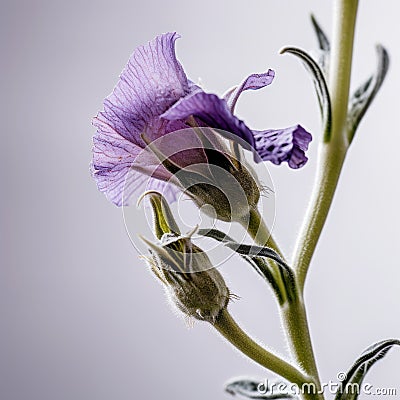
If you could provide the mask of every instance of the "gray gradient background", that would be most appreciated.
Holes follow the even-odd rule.
[[[1,166],[0,393],[1,400],[107,400],[150,399],[197,400],[227,398],[222,389],[223,381],[235,375],[271,376],[226,345],[207,324],[197,323],[192,330],[170,312],[161,289],[138,258],[125,233],[121,212],[97,192],[87,168],[91,157],[91,117],[95,115],[134,48],[162,32],[176,29],[183,37],[177,44],[177,53],[191,79],[201,77],[206,89],[221,93],[250,73],[272,68],[278,72],[274,84],[263,91],[243,94],[237,111],[253,128],[278,127],[300,122],[318,136],[319,123],[318,110],[311,83],[301,65],[289,56],[278,56],[278,48],[289,44],[311,49],[315,43],[308,17],[312,10],[329,30],[332,1],[142,1],[30,1],[2,1],[0,14],[1,68]],[[343,177],[307,283],[307,300],[314,342],[324,382],[336,378],[368,344],[386,337],[400,337],[399,306],[400,272],[397,252],[399,245],[400,202],[398,153],[400,148],[398,95],[400,87],[398,1],[363,0],[359,9],[353,82],[360,83],[375,66],[374,43],[383,42],[391,52],[392,68],[381,93],[363,122],[345,166]],[[286,352],[275,304],[269,291],[245,265],[236,260],[222,269],[233,292],[243,297],[230,308],[250,333],[282,354]],[[271,167],[277,198],[277,219],[275,233],[285,250],[290,253],[309,195],[315,166],[316,140],[311,147],[309,164],[300,171]],[[378,386],[399,387],[400,353],[395,350],[369,374],[368,381]]]

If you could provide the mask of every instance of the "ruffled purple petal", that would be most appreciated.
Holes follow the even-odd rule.
[[[255,149],[263,161],[269,161],[277,165],[281,164],[283,162],[287,162],[290,168],[297,169],[305,165],[308,159],[305,154],[312,139],[312,135],[299,125],[287,128],[276,130],[255,131],[253,132],[255,140]]]
[[[109,200],[119,206],[128,204],[134,193],[146,189],[162,190],[170,200],[174,200],[179,189],[169,182],[174,176],[162,165],[156,155],[148,150],[140,134],[145,134],[146,138],[160,146],[159,150],[180,167],[207,163],[207,156],[196,134],[191,135],[179,130],[190,127],[185,121],[192,115],[199,125],[226,131],[241,138],[255,148],[263,160],[269,160],[277,165],[286,160],[291,168],[300,168],[307,160],[305,153],[312,136],[299,126],[277,131],[252,132],[244,123],[231,113],[241,93],[245,90],[254,90],[270,85],[275,73],[271,70],[263,74],[254,74],[245,79],[240,86],[234,89],[223,99],[213,94],[208,94],[188,79],[175,55],[175,41],[179,36],[175,33],[169,33],[159,36],[149,43],[136,49],[126,65],[114,90],[104,101],[104,108],[93,121],[97,131],[93,139],[93,159],[91,165],[91,170],[100,191],[104,192]]]
[[[189,79],[188,81],[189,89],[189,93],[192,94],[200,92],[203,92],[203,89],[199,86]]]
[[[160,182],[170,180],[171,174],[165,168],[159,165],[160,163],[153,153],[146,151],[139,146],[122,137],[109,126],[99,119],[95,118],[92,123],[97,127],[97,132],[93,139],[93,157],[91,165],[91,172],[97,184],[99,190],[104,193],[109,200],[118,206],[126,205],[130,202],[132,195],[142,189],[149,184],[149,190],[153,185],[152,181]],[[135,170],[131,169],[133,164],[136,168]]]
[[[100,120],[95,119],[93,122],[97,129],[97,133],[93,139],[93,156],[91,166],[91,171],[94,178],[100,191],[105,193],[106,197],[116,205],[121,206],[122,202],[126,173],[127,174],[131,165],[141,148],[127,140],[118,134],[109,126]]]
[[[258,74],[253,74],[247,77],[240,85],[235,88],[231,89],[224,97],[225,101],[227,102],[229,109],[233,112],[236,105],[238,99],[242,92],[246,90],[257,90],[262,88],[271,84],[275,76],[275,72],[270,69],[266,73]]]
[[[252,146],[254,146],[254,138],[250,129],[246,126],[244,122],[235,117],[229,109],[225,100],[221,99],[216,95],[203,92],[199,92],[183,98],[166,111],[161,117],[170,120],[184,120],[191,116],[201,121],[205,126],[216,129],[229,132],[243,139]]]
[[[143,183],[150,180],[168,179],[169,175],[162,167],[158,167],[154,174],[154,179],[140,172],[135,173],[131,172],[131,166],[145,144],[140,136],[144,132],[151,141],[171,131],[186,127],[182,122],[176,121],[172,122],[160,120],[159,116],[180,98],[200,89],[188,80],[181,65],[177,60],[175,54],[175,41],[179,36],[175,33],[169,33],[159,36],[149,43],[136,49],[126,65],[114,90],[104,101],[104,111],[99,112],[93,123],[96,127],[97,131],[93,139],[93,157],[91,169],[100,191],[104,192],[109,200],[119,206],[129,201],[130,194],[139,189]],[[146,157],[142,157],[143,163],[150,167],[160,163],[152,154],[146,153]]]
[[[133,53],[121,75],[119,80],[112,93],[104,100],[104,110],[98,114],[97,119],[107,124],[116,132],[133,143],[143,146],[140,134],[157,118],[179,99],[194,90],[193,84],[189,83],[181,65],[176,58],[175,51],[175,41],[179,36],[175,33],[167,33],[157,37],[146,45],[138,47]]]

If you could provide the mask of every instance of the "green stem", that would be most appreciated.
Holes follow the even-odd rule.
[[[319,391],[321,389],[321,385],[312,345],[304,302],[302,297],[298,296],[293,302],[286,302],[281,309],[281,317],[284,328],[287,335],[289,344],[291,351],[300,367],[310,376],[313,377]],[[323,394],[320,394],[319,398],[324,399]]]
[[[300,387],[304,384],[310,382],[310,379],[299,370],[289,363],[283,360],[262,347],[258,344],[245,333],[235,321],[226,309],[221,312],[213,326],[234,346],[244,354],[262,366],[268,369]]]
[[[320,381],[317,368],[311,339],[308,324],[306,312],[301,294],[299,293],[293,302],[285,302],[280,310],[282,322],[287,336],[289,346],[296,361],[304,370],[309,376],[313,377],[318,389],[320,388]],[[278,254],[283,255],[272,236],[264,221],[257,210],[252,210],[247,228],[249,234],[253,237],[254,241],[261,245],[273,248]],[[315,398],[323,399],[323,394],[317,394]],[[278,284],[283,285],[282,280]]]
[[[272,249],[281,256],[282,259],[285,260],[285,258],[277,243],[274,239],[272,235],[265,222],[261,216],[257,208],[250,210],[249,218],[244,220],[243,226],[256,243],[259,245],[268,247]],[[281,275],[278,271],[279,269],[274,261],[270,260],[268,261],[273,267],[274,273],[277,284],[281,289],[284,294],[284,290],[284,283]]]
[[[323,143],[320,148],[318,173],[316,179],[315,186],[308,210],[305,222],[303,226],[301,234],[295,248],[293,264],[296,270],[300,289],[303,293],[306,278],[309,266],[323,228],[325,224],[333,199],[339,179],[346,153],[345,149],[336,148],[329,143]]]
[[[257,208],[250,210],[249,219],[245,219],[242,224],[249,234],[254,240],[258,244],[262,246],[266,246],[274,250],[284,259],[283,254],[264,221],[259,212]]]
[[[334,30],[330,63],[330,80],[329,85],[332,110],[332,123],[329,132],[324,132],[324,140],[320,149],[317,175],[313,194],[302,231],[296,246],[294,262],[299,289],[298,297],[292,302],[286,302],[281,309],[281,316],[292,352],[300,365],[319,387],[320,381],[316,364],[302,295],[307,272],[330,208],[336,189],[349,144],[345,135],[346,127],[355,24],[358,5],[358,0],[337,0],[335,4],[334,17]],[[257,211],[253,211],[250,217],[248,229],[249,234],[260,244],[269,246],[280,254],[279,248],[273,239]],[[323,399],[323,395],[316,395],[313,397]]]
[[[329,212],[334,196],[348,147],[348,141],[346,135],[345,136],[351,72],[352,57],[355,25],[358,4],[358,0],[339,0],[335,2],[333,39],[330,62],[330,80],[329,85],[332,110],[332,123],[330,132],[325,132],[325,139],[320,148],[316,180],[314,186],[313,195],[308,210],[303,227],[295,248],[293,264],[296,270],[301,291],[303,291],[306,278],[310,263]]]
[[[358,0],[337,0],[334,2],[333,33],[330,61],[330,73],[329,90],[331,98],[332,112],[332,138],[345,138],[343,130],[345,127],[347,118],[349,93],[351,75],[353,48],[355,27],[358,5]]]

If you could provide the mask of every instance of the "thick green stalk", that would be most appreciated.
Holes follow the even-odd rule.
[[[286,302],[280,309],[281,317],[282,321],[290,348],[295,360],[312,379],[319,390],[320,382],[311,339],[308,324],[306,312],[300,292],[293,302]],[[257,210],[253,210],[250,214],[249,224],[247,228],[248,232],[259,245],[266,246],[273,248],[278,254],[283,255],[279,247],[272,237],[264,221]],[[323,394],[317,394],[313,397],[319,399],[324,399]],[[278,285],[282,286],[284,285],[281,280]]]
[[[313,380],[319,385],[319,378],[312,346],[302,294],[308,269],[325,222],[333,199],[349,144],[345,135],[346,128],[355,24],[358,5],[358,0],[336,0],[334,14],[334,30],[330,63],[330,80],[329,85],[332,110],[332,122],[329,132],[324,132],[324,139],[319,152],[318,170],[313,194],[302,231],[296,246],[294,261],[299,292],[298,298],[293,302],[287,302],[281,309],[281,316],[292,352],[298,363]],[[250,217],[249,232],[257,243],[271,247],[281,254],[277,245],[270,236],[269,232],[264,223],[257,213],[253,212]],[[323,398],[323,395],[315,395],[314,398]]]
[[[306,310],[304,304],[303,299],[300,294],[293,302],[286,302],[281,308],[281,317],[283,326],[288,338],[289,345],[292,353],[299,366],[311,376],[317,385],[319,391],[321,388],[321,384],[317,367],[308,325]],[[319,398],[324,398],[322,394]]]
[[[233,345],[244,354],[262,366],[281,376],[290,382],[296,384],[300,389],[305,384],[313,381],[292,365],[263,348],[247,335],[238,325],[226,309],[221,312],[213,326]],[[305,395],[305,398],[315,399],[315,396],[311,397]]]
[[[317,177],[315,182],[313,194],[299,239],[296,245],[293,264],[296,270],[301,291],[303,291],[305,281],[309,266],[331,206],[347,151],[348,141],[345,134],[348,108],[354,33],[358,4],[358,0],[339,0],[335,2],[333,36],[330,61],[330,79],[329,86],[332,110],[332,124],[329,132],[325,132],[324,141],[320,147]]]
[[[293,265],[296,270],[299,285],[302,292],[304,291],[304,285],[310,263],[329,212],[339,179],[346,153],[346,149],[338,146],[334,146],[332,142],[321,144],[319,155],[319,163],[314,192],[312,197],[303,229],[295,248]]]

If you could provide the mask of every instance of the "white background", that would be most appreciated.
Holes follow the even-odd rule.
[[[170,312],[161,288],[138,257],[126,236],[121,211],[111,204],[97,190],[88,170],[91,155],[92,117],[97,113],[134,48],[163,32],[176,30],[183,36],[177,43],[178,56],[192,80],[201,79],[206,90],[220,94],[250,73],[276,69],[276,82],[262,91],[243,94],[237,112],[253,128],[282,127],[300,123],[314,134],[308,166],[296,172],[284,167],[269,167],[275,183],[277,209],[275,233],[286,253],[290,253],[310,195],[320,126],[317,104],[310,79],[296,58],[277,55],[281,46],[294,45],[311,50],[316,44],[308,17],[311,11],[330,32],[332,1],[142,1],[87,1],[2,1],[0,14],[1,68],[1,177],[0,364],[0,398],[6,400],[102,400],[155,399],[196,400],[225,398],[223,382],[238,374],[268,378],[272,376],[240,355],[220,339],[210,326],[197,322],[192,330]],[[355,43],[354,86],[362,82],[375,67],[374,43],[381,42],[389,49],[392,63],[388,78],[361,126],[347,159],[334,205],[316,253],[307,284],[307,302],[313,338],[323,381],[334,379],[339,371],[345,371],[366,346],[383,338],[400,337],[399,304],[400,275],[398,258],[400,213],[398,206],[400,198],[398,153],[400,146],[398,96],[400,87],[398,1],[363,0],[360,6]],[[242,297],[230,309],[252,335],[281,354],[287,354],[275,302],[268,288],[238,258],[222,269],[232,291]],[[400,387],[398,377],[400,354],[398,348],[368,374],[367,381],[379,387]]]

